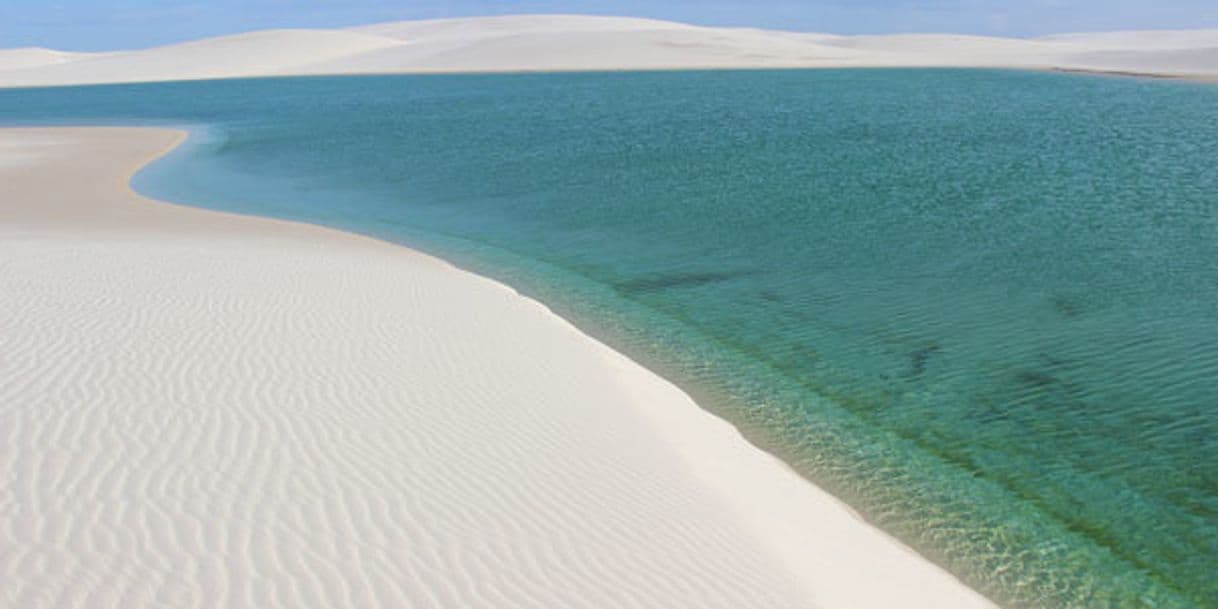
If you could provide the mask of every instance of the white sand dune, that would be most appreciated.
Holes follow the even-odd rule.
[[[1165,75],[1218,75],[1214,69],[1218,64],[1218,45],[1209,48],[1174,50],[1169,49],[1141,51],[1113,50],[1081,53],[1075,57],[1073,67],[1112,72],[1126,72]]]
[[[1037,40],[1054,43],[1067,43],[1099,50],[1182,50],[1198,48],[1218,47],[1218,29],[1197,29],[1195,30],[1155,30],[1100,32],[1065,34],[1042,37]]]
[[[98,83],[209,79],[303,73],[308,65],[401,44],[393,39],[339,30],[270,30],[208,39],[145,50],[92,55],[79,53],[73,59],[56,64],[0,72],[0,81],[14,80],[23,84],[91,84]]]
[[[28,47],[4,50],[0,50],[0,72],[11,70],[20,70],[45,67],[69,62],[82,58],[86,54],[64,52],[41,48],[32,48]]]
[[[853,50],[862,54],[866,58],[864,64],[872,66],[966,66],[979,67],[996,66],[1042,68],[1071,63],[1063,58],[1068,54],[1088,49],[1071,43],[1050,43],[1025,39],[1011,39],[949,34],[896,34],[877,36],[841,36],[828,40],[823,40],[822,44]]]
[[[671,385],[508,288],[407,249],[322,228],[179,207],[139,198],[125,184],[135,168],[175,146],[183,134],[161,130],[89,128],[0,130],[0,155],[21,161],[0,165],[0,564],[0,608],[94,607],[406,608],[721,608],[992,609],[992,605],[760,451]]]
[[[664,30],[555,32],[455,40],[441,39],[412,47],[383,49],[312,66],[308,71],[320,73],[386,73],[553,71],[696,68],[798,67],[840,65],[860,61],[861,54],[847,50],[769,37],[748,30],[712,37],[701,30]]]
[[[1020,39],[942,34],[903,34],[883,36],[841,36],[736,28],[717,28],[646,19],[568,15],[518,15],[414,21],[372,25],[342,30],[275,30],[221,37],[150,49],[99,54],[56,54],[43,50],[0,51],[0,87],[61,85],[289,75],[662,69],[929,66],[1087,69],[1120,72],[1140,72],[1205,79],[1218,78],[1218,29],[1071,34],[1032,39]]]
[[[485,17],[434,19],[383,23],[353,27],[347,30],[417,42],[441,38],[458,40],[481,39],[503,36],[517,36],[566,32],[698,31],[706,28],[677,22],[651,19],[624,17],[607,17],[555,14],[551,15],[514,15]]]

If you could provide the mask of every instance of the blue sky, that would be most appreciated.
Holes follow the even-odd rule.
[[[494,2],[479,0],[0,0],[0,48],[39,46],[70,50],[99,50],[137,48],[214,35],[274,27],[330,27],[391,20],[469,15],[552,12],[643,16],[712,25],[733,25],[844,33],[879,33],[905,31],[930,31],[1025,36],[1060,32],[1123,29],[1218,27],[1218,0],[808,0],[800,2],[784,0],[514,0]]]

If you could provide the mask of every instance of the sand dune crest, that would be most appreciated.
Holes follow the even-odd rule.
[[[842,36],[736,28],[706,27],[657,20],[569,15],[518,15],[397,22],[337,30],[273,30],[208,39],[151,49],[100,54],[66,54],[43,50],[0,51],[0,86],[35,86],[291,75],[740,68],[895,67],[939,66],[1088,69],[1121,72],[1140,72],[1200,78],[1218,78],[1218,30],[1098,33],[1019,39],[939,34],[904,34],[880,36]]]

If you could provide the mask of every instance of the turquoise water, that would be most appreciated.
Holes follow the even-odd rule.
[[[153,195],[205,206],[331,224],[411,244],[517,286],[599,337],[674,380],[766,448],[1004,606],[1046,608],[1218,608],[1218,86],[1001,71],[811,71],[277,79],[0,92],[0,123],[121,122],[194,125],[201,130],[190,146],[138,177],[137,186]]]

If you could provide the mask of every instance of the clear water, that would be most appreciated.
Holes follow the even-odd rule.
[[[411,244],[515,285],[676,382],[796,468],[1006,607],[1218,608],[1218,86],[1018,72],[1013,71],[811,71],[279,79],[0,92],[0,123],[123,122],[189,124],[204,128],[190,146],[139,177],[138,186],[156,196],[213,207],[329,224]]]

